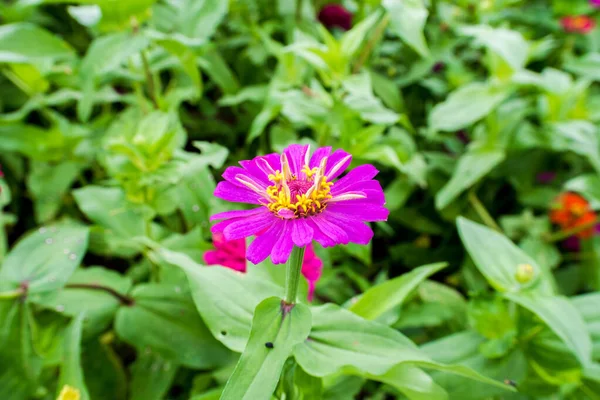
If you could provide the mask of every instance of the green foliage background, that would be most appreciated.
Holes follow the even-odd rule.
[[[558,21],[569,14],[597,18],[600,11],[584,0],[361,0],[343,2],[353,14],[353,28],[346,32],[324,28],[316,19],[322,0],[13,0],[0,3],[0,189],[0,400],[55,399],[65,384],[79,389],[82,400],[335,399],[600,399],[600,235],[581,241],[580,252],[563,245],[567,235],[552,226],[547,214],[556,195],[569,190],[585,197],[593,209],[600,208],[600,88],[600,31],[566,34]],[[387,222],[374,224],[375,237],[370,245],[315,249],[326,265],[312,305],[299,304],[283,325],[277,324],[286,268],[265,262],[242,275],[223,268],[202,266],[202,253],[212,248],[209,215],[233,207],[211,196],[224,167],[296,143],[340,147],[353,154],[353,165],[372,163],[378,167],[391,215]],[[550,183],[538,175],[554,173]]]

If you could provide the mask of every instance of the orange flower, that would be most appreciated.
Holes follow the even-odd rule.
[[[550,220],[554,223],[558,225],[564,230],[570,229],[584,225],[591,224],[596,220],[596,215],[591,209],[587,200],[578,194],[568,192],[559,195],[552,206],[550,213]],[[590,228],[576,233],[579,238],[588,238],[592,236],[594,232],[594,227],[590,225]]]
[[[589,17],[584,15],[577,16],[568,16],[561,18],[561,24],[563,28],[566,32],[573,33],[579,33],[584,34],[590,32],[595,26],[595,21]]]

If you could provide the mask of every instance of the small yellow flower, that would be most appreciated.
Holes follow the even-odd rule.
[[[68,385],[64,385],[57,399],[58,400],[80,400],[80,391],[77,389],[73,387]]]

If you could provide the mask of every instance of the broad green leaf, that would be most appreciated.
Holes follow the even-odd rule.
[[[593,355],[594,359],[600,359],[600,293],[591,293],[589,294],[577,296],[570,299],[571,303],[575,306],[583,318],[587,326],[587,330],[591,337],[593,344]]]
[[[360,296],[358,300],[349,307],[350,311],[368,320],[374,320],[388,311],[402,304],[406,298],[421,282],[447,265],[446,263],[437,263],[419,267],[398,277],[375,286],[371,288]]]
[[[552,286],[544,276],[544,272],[535,260],[518,247],[503,235],[491,229],[459,216],[457,223],[459,234],[464,245],[476,266],[486,278],[492,287],[501,292],[517,292],[525,290],[534,291],[545,294],[552,294]],[[535,274],[528,282],[522,283],[518,281],[516,276],[519,266],[526,264],[532,266]]]
[[[69,385],[79,391],[81,400],[89,400],[90,398],[85,384],[84,375],[81,364],[81,353],[82,329],[85,313],[83,313],[74,318],[69,327],[66,335],[63,350],[63,360],[59,378],[58,389],[58,393],[65,385]]]
[[[5,259],[0,270],[0,287],[16,289],[23,284],[27,284],[29,294],[47,292],[59,289],[64,286],[83,258],[87,250],[88,238],[88,228],[67,223],[40,228],[28,234],[22,239],[17,244],[9,253]]]
[[[468,367],[475,371],[495,379],[502,380],[508,379],[520,382],[524,379],[527,371],[527,363],[525,357],[519,352],[513,352],[509,356],[498,359],[488,359],[480,353],[479,348],[486,340],[474,331],[463,331],[429,342],[422,346],[423,351],[436,361],[448,364],[456,364]],[[494,396],[508,396],[503,388],[486,384],[457,375],[436,372],[431,372],[436,383],[445,388],[449,394],[449,399],[478,400]]]
[[[428,12],[422,0],[385,0],[381,3],[388,13],[390,20],[390,29],[413,49],[423,57],[429,56],[429,50],[423,32],[427,18]]]
[[[135,304],[122,306],[118,311],[115,320],[115,331],[121,338],[141,351],[148,349],[155,351],[166,359],[193,368],[211,368],[226,364],[231,358],[231,353],[213,337],[198,314],[190,297],[180,287],[163,284],[146,284],[136,286],[131,294]]]
[[[16,24],[11,24],[0,27],[0,63],[29,63],[47,59],[61,59],[71,57],[74,53],[71,47],[57,36],[35,25],[27,23],[18,23]]]
[[[563,67],[568,71],[578,75],[584,78],[596,81],[600,81],[600,53],[590,53],[586,52],[583,56],[577,59],[573,59],[569,60],[565,63]]]
[[[193,38],[207,39],[214,34],[218,26],[227,14],[229,3],[225,1],[195,0],[184,0],[177,5],[179,13],[177,23],[174,28],[179,32],[188,37]]]
[[[391,369],[385,374],[375,377],[373,379],[387,384],[399,390],[410,400],[449,400],[448,393],[432,379],[432,377],[421,369],[413,366],[401,364]]]
[[[252,323],[252,328],[248,342],[240,359],[221,396],[221,400],[269,400],[276,387],[284,364],[291,354],[294,347],[305,340],[310,332],[311,324],[311,313],[307,306],[299,303],[294,305],[290,310],[279,297],[271,297],[264,300],[256,307]]]
[[[469,151],[460,158],[451,178],[447,183],[436,195],[436,207],[439,211],[447,206],[458,196],[481,179],[505,159],[505,152],[501,150],[480,148]]]
[[[240,85],[238,79],[228,65],[216,48],[211,48],[196,59],[197,63],[210,79],[226,94],[234,94],[240,89]]]
[[[171,361],[166,360],[156,353],[149,349],[138,352],[137,357],[131,368],[130,396],[130,400],[163,400],[169,389],[172,385],[178,368],[177,364]]]
[[[177,57],[181,63],[182,68],[191,79],[197,92],[198,96],[201,95],[202,89],[202,79],[196,63],[196,56],[193,51],[177,40],[166,39],[157,41],[158,44]]]
[[[587,158],[597,173],[600,173],[600,141],[598,137],[598,129],[594,124],[589,121],[579,120],[572,120],[565,122],[559,122],[551,124],[553,139],[551,143],[553,148],[559,151],[564,151],[569,150],[574,152]]]
[[[575,306],[570,303],[566,298],[558,296],[548,296],[519,293],[503,293],[504,297],[520,305],[535,314],[571,349],[583,366],[587,365],[591,361],[592,343],[583,318]]]
[[[36,351],[33,341],[35,330],[32,313],[27,303],[20,301],[14,301],[0,300],[0,319],[2,323],[0,327],[0,399],[29,400],[35,391],[38,379],[42,370],[42,360]]]
[[[37,223],[43,223],[47,222],[55,217],[63,203],[63,197],[71,186],[80,173],[81,167],[78,163],[66,161],[57,165],[52,165],[45,163],[32,162],[30,175],[28,175],[27,184],[34,200],[34,209]]]
[[[84,337],[92,337],[103,332],[112,322],[115,314],[121,302],[107,290],[112,290],[119,294],[125,296],[131,287],[131,280],[115,271],[100,267],[90,267],[83,269],[77,269],[62,290],[39,296],[31,296],[31,300],[36,303],[73,317],[85,312],[86,316],[86,322],[84,326]]]
[[[485,83],[473,82],[462,86],[458,89],[451,93],[445,101],[436,105],[431,111],[429,115],[429,124],[432,129],[444,131],[455,131],[469,126],[476,122],[488,114],[502,102],[507,98],[510,92],[503,88],[497,88]]]
[[[243,274],[227,268],[219,267],[206,267],[196,263],[184,254],[161,249],[158,254],[167,262],[184,270],[188,278],[193,298],[197,308],[213,335],[227,347],[237,352],[242,352],[246,345],[250,332],[254,310],[263,299],[270,296],[283,296],[284,292],[283,288],[265,279],[258,279],[249,274]]]
[[[332,304],[312,308],[313,326],[308,339],[294,348],[294,356],[299,365],[310,375],[322,377],[342,371],[365,376],[378,380],[393,368],[402,365],[408,365],[449,372],[500,387],[506,386],[481,375],[469,368],[457,365],[446,365],[433,361],[407,338],[399,332],[382,324],[365,320],[350,312]]]
[[[276,118],[280,111],[280,106],[276,105],[266,105],[266,108],[263,108],[255,118],[252,123],[248,135],[246,139],[246,143],[251,143],[255,139],[261,135],[264,131],[269,123]]]
[[[118,188],[107,188],[93,185],[89,185],[83,188],[75,190],[73,194],[78,206],[89,219],[100,226],[99,236],[104,241],[108,253],[124,252],[124,255],[135,254],[141,250],[141,246],[131,239],[145,235],[146,222],[147,216],[143,208],[132,204],[126,200],[124,192]]]
[[[127,376],[121,360],[109,343],[103,343],[101,336],[90,340],[84,341],[84,348],[82,354],[82,366],[85,373],[85,382],[90,398],[95,399],[127,400]]]
[[[366,42],[367,35],[372,34],[375,24],[380,18],[380,12],[375,12],[354,26],[347,32],[342,37],[339,44],[341,53],[346,59],[350,60],[355,54]]]
[[[564,184],[565,191],[566,190],[579,193],[585,197],[589,201],[592,208],[595,209],[600,209],[600,176],[596,174],[586,174],[584,175],[580,175],[571,179]]]
[[[478,43],[487,47],[505,60],[515,72],[525,67],[529,51],[529,45],[522,35],[517,31],[501,28],[493,28],[487,25],[480,25],[478,26],[466,26],[459,29],[462,34],[474,37]]]

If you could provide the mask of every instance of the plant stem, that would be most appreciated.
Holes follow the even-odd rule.
[[[483,222],[489,227],[501,233],[502,233],[502,230],[489,213],[485,207],[478,198],[474,191],[470,191],[468,197],[469,201]]]
[[[149,95],[156,109],[160,109],[159,108],[157,97],[156,87],[153,76],[151,72],[150,68],[145,52],[141,51],[140,53],[144,71],[146,78],[148,86]]]
[[[301,23],[302,19],[302,12],[303,0],[296,0],[295,19],[297,24]]]
[[[25,292],[23,288],[19,288],[14,290],[5,292],[0,292],[0,299],[12,299],[17,298],[23,295]]]
[[[114,297],[118,299],[123,305],[132,306],[135,302],[133,298],[123,295],[112,288],[105,286],[97,284],[74,283],[72,284],[68,284],[64,287],[75,289],[86,289],[103,291],[110,294]]]
[[[297,247],[295,245],[287,262],[286,281],[286,286],[285,303],[290,304],[295,304],[297,296],[301,270],[305,251],[305,247]]]
[[[559,231],[555,233],[547,235],[544,238],[546,242],[555,242],[560,241],[581,232],[593,227],[600,222],[600,218],[598,218],[593,221],[568,229]]]
[[[386,27],[390,20],[389,14],[386,14],[379,23],[370,39],[363,49],[360,55],[358,60],[355,64],[353,69],[353,73],[359,72],[371,53],[377,43],[382,37]]]

